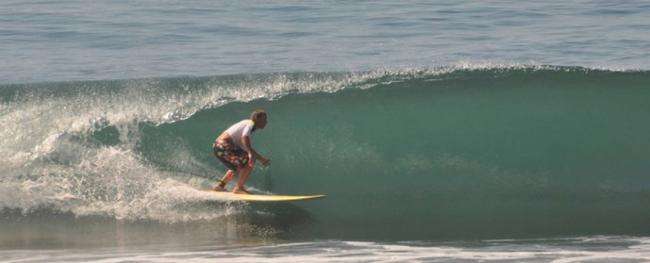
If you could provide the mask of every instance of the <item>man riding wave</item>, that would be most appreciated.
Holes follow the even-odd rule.
[[[267,123],[267,113],[263,110],[255,110],[248,119],[243,120],[231,126],[219,135],[213,145],[213,150],[215,157],[225,165],[229,169],[213,190],[218,191],[226,191],[226,185],[232,179],[236,171],[239,177],[237,184],[231,192],[241,194],[251,194],[245,189],[244,185],[254,167],[255,161],[258,160],[265,166],[270,165],[270,160],[264,157],[252,148],[251,143],[251,136],[257,129],[264,129]]]

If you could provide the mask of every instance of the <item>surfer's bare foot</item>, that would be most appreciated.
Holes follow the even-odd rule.
[[[241,187],[241,188],[239,187],[235,187],[232,192],[236,194],[250,194],[250,192],[248,192],[245,188]]]
[[[212,189],[213,191],[222,192],[226,191],[226,188],[222,186],[218,185],[219,186],[216,186]]]

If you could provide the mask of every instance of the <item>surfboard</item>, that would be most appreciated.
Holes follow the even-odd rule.
[[[286,202],[297,201],[312,200],[322,198],[327,196],[323,194],[313,195],[269,195],[247,194],[236,194],[229,192],[220,192],[208,190],[206,192],[216,195],[225,199],[241,201],[252,202]]]

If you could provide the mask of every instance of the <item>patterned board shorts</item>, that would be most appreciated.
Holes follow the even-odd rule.
[[[225,165],[229,169],[235,171],[240,168],[244,167],[249,161],[248,154],[245,150],[242,149],[227,142],[221,141],[216,141],[213,145],[213,150],[215,157]]]

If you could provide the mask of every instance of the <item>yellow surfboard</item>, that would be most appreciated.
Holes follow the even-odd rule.
[[[326,195],[322,194],[316,195],[268,195],[246,194],[236,194],[229,192],[225,192],[209,191],[209,190],[205,192],[207,192],[229,200],[243,201],[252,202],[287,202],[294,201],[311,200],[325,197]]]

